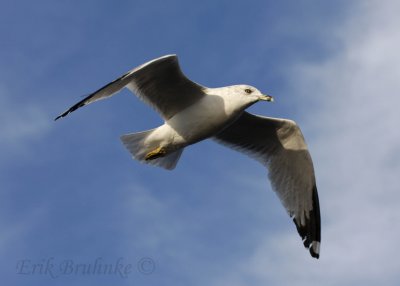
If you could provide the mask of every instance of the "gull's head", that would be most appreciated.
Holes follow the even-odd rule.
[[[219,88],[215,88],[207,89],[206,93],[210,95],[214,95],[222,97],[225,102],[225,106],[232,106],[235,110],[239,109],[242,110],[246,108],[259,101],[266,101],[273,102],[273,97],[269,95],[266,95],[262,93],[256,88],[252,86],[248,85],[233,85]]]
[[[269,95],[266,95],[262,93],[256,88],[252,86],[246,85],[236,85],[231,87],[233,88],[235,94],[244,98],[251,100],[255,102],[260,101],[266,101],[273,102],[273,97]]]
[[[248,85],[234,85],[219,89],[219,94],[227,100],[234,102],[238,105],[247,107],[259,101],[266,101],[273,102],[273,97],[269,95],[265,95],[256,88],[252,86]]]

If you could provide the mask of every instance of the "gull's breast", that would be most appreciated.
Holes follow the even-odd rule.
[[[225,127],[227,123],[231,120],[232,116],[227,110],[226,105],[222,97],[211,95],[207,95],[194,104],[176,114],[165,123],[176,132],[174,139],[174,144],[180,144],[189,145],[214,135]]]

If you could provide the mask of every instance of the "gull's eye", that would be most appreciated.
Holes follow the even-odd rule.
[[[245,89],[244,91],[248,94],[252,93],[252,90],[250,89]]]

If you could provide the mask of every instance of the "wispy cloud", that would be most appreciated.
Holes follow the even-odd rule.
[[[39,106],[29,102],[29,100],[16,102],[4,86],[0,85],[0,130],[1,138],[0,145],[1,153],[3,158],[10,155],[15,155],[15,152],[27,151],[29,144],[45,135],[50,128],[50,122],[43,109]]]

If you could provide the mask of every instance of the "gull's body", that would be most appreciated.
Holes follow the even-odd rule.
[[[249,105],[256,101],[251,98],[238,98],[233,96],[225,90],[216,89],[206,89],[205,92],[207,95],[199,100],[196,104],[192,105],[178,113],[169,119],[164,124],[153,131],[146,140],[150,144],[155,141],[159,141],[160,146],[167,148],[169,150],[174,151],[208,138],[216,134],[236,119],[239,114]],[[243,86],[233,86],[232,91],[236,88],[240,89]]]
[[[140,161],[168,169],[174,169],[185,147],[208,138],[238,150],[254,158],[267,167],[272,186],[295,223],[305,245],[313,257],[319,257],[320,239],[320,218],[318,197],[312,161],[302,134],[296,123],[290,120],[256,116],[245,112],[246,108],[261,100],[272,101],[272,97],[263,95],[256,88],[246,85],[237,85],[219,88],[206,88],[187,79],[181,71],[175,54],[156,59],[136,68],[98,90],[76,104],[55,119],[63,117],[81,107],[97,100],[109,97],[126,87],[156,109],[164,119],[164,124],[154,129],[142,132],[123,135],[121,139],[134,158]]]

